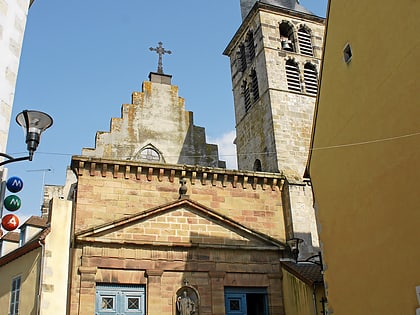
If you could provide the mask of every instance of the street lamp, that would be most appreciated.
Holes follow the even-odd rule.
[[[36,150],[38,145],[40,141],[41,133],[51,126],[53,123],[53,119],[47,114],[39,111],[31,110],[25,110],[20,113],[16,116],[16,121],[19,125],[23,127],[26,138],[27,150],[29,151],[29,155],[24,157],[15,158],[5,153],[0,152],[0,156],[6,158],[7,160],[0,162],[0,166],[2,166],[9,163],[26,160],[32,161],[33,155]]]

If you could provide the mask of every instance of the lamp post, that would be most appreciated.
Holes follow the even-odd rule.
[[[0,156],[7,159],[4,161],[0,162],[0,166],[10,163],[15,162],[26,160],[32,161],[33,155],[36,150],[38,146],[40,141],[41,133],[51,126],[53,123],[53,119],[47,114],[39,111],[31,110],[25,110],[20,113],[16,116],[16,121],[19,125],[23,127],[25,134],[26,138],[27,148],[29,155],[27,156],[15,158],[5,153],[0,152]]]
[[[36,110],[24,110],[16,116],[16,122],[23,127],[26,139],[25,140],[29,154],[26,156],[15,158],[5,153],[0,152],[0,156],[6,159],[0,162],[0,178],[1,183],[0,188],[0,221],[2,220],[3,214],[3,207],[6,185],[7,169],[1,168],[3,165],[15,162],[27,160],[32,161],[34,152],[35,152],[39,144],[42,132],[49,128],[53,124],[53,120],[50,115]],[[0,237],[2,233],[0,228]]]

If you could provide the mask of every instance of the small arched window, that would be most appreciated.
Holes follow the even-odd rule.
[[[258,159],[256,159],[254,163],[253,170],[254,171],[262,171],[262,165],[260,160]]]
[[[317,72],[316,67],[312,64],[308,62],[304,66],[304,79],[305,89],[306,93],[314,95],[316,95],[318,91],[318,83]]]
[[[286,61],[286,74],[288,89],[291,91],[297,92],[301,92],[300,72],[297,64],[294,60],[290,59]]]
[[[250,30],[247,34],[246,41],[248,53],[249,59],[252,61],[255,57],[255,46],[253,32]]]
[[[311,36],[310,32],[307,28],[303,26],[299,28],[298,33],[298,38],[300,53],[304,55],[313,56],[313,50]]]
[[[255,70],[252,70],[250,75],[251,79],[251,89],[252,97],[254,102],[258,100],[259,98],[259,93],[258,80],[257,75]]]
[[[144,148],[140,153],[140,159],[144,161],[153,162],[160,161],[160,156],[158,152],[151,148]]]
[[[295,52],[295,46],[294,31],[292,25],[291,25],[287,22],[282,22],[279,27],[280,33],[281,48],[284,50],[288,51]]]

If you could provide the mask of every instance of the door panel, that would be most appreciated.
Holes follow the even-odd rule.
[[[246,298],[246,294],[236,293],[225,293],[225,303],[226,315],[247,315]]]
[[[140,286],[139,287],[131,286],[109,285],[97,285],[96,300],[96,308],[95,315],[145,315],[145,292],[144,287]]]

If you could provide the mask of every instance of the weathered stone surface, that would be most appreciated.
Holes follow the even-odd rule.
[[[217,145],[206,143],[205,128],[193,125],[193,113],[185,110],[184,98],[178,96],[178,86],[170,85],[166,75],[154,73],[152,81],[143,82],[142,92],[133,92],[132,97],[132,104],[122,104],[122,118],[112,118],[110,132],[98,132],[96,136],[96,147],[92,149],[84,148],[82,154],[88,156],[115,159],[138,161],[146,161],[164,163],[197,165],[213,167],[224,167],[225,163],[218,160],[218,149]],[[159,81],[157,77],[164,77]]]

